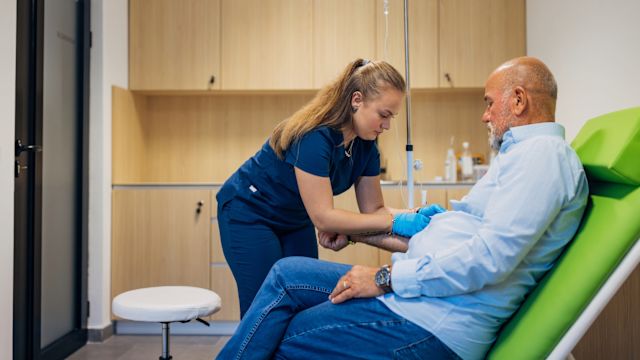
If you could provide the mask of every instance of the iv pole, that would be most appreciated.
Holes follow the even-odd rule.
[[[409,55],[409,43],[408,20],[408,0],[404,0],[404,38],[405,60],[406,99],[406,114],[407,136],[406,152],[407,156],[407,176],[408,208],[414,208],[414,189],[413,166],[413,146],[411,142],[411,101],[410,78]]]

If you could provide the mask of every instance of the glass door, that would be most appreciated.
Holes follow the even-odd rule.
[[[27,0],[18,2],[16,113],[15,263],[14,300],[14,359],[62,359],[86,343],[87,293],[87,251],[86,228],[87,150],[89,3],[81,0]]]

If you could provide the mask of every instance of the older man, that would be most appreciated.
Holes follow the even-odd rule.
[[[485,92],[486,109],[481,119],[489,126],[491,147],[500,152],[488,172],[460,202],[452,202],[453,211],[439,213],[435,207],[430,225],[410,240],[383,235],[363,237],[351,235],[351,239],[394,251],[393,264],[380,269],[361,266],[350,266],[303,258],[287,258],[275,264],[237,331],[220,354],[219,358],[312,358],[319,355],[334,358],[390,359],[458,358],[471,359],[482,358],[493,342],[500,327],[517,309],[525,297],[552,266],[564,247],[574,235],[585,207],[588,191],[585,175],[577,156],[564,140],[564,128],[554,122],[557,88],[552,73],[539,59],[522,57],[507,62],[496,69],[487,80]],[[346,242],[346,237],[321,234],[320,241],[323,246],[339,250]]]

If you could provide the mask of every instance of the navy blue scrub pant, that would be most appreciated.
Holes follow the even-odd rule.
[[[247,212],[247,207],[238,208],[237,200],[231,200],[218,205],[218,222],[222,246],[224,255],[236,281],[239,297],[241,319],[249,308],[254,298],[272,266],[280,259],[290,256],[301,256],[317,258],[318,252],[316,234],[313,225],[309,225],[299,228],[287,230],[280,230],[260,217]]]

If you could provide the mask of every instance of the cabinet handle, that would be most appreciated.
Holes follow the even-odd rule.
[[[453,83],[451,77],[449,73],[445,73],[444,76],[446,80],[449,84],[452,88],[453,87]]]
[[[213,85],[215,81],[215,76],[212,75],[210,78],[209,83],[211,85]]]
[[[197,206],[196,213],[199,214],[201,213],[203,205],[204,205],[204,203],[201,199],[199,202],[198,200]]]

